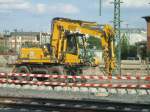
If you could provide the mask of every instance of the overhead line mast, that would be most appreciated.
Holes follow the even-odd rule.
[[[117,65],[116,69],[115,74],[118,73],[116,74],[121,75],[121,31],[120,33],[121,24],[120,9],[121,2],[122,3],[124,3],[120,1],[122,0],[115,0],[112,2],[114,5],[114,17],[113,22],[115,33],[115,40],[114,40],[117,46],[116,50],[117,50],[116,54],[117,60],[117,64],[115,65]],[[100,0],[100,12],[99,13],[101,17],[101,13],[102,1]]]
[[[121,75],[121,35],[120,31],[121,25],[120,10],[120,4],[123,3],[119,0],[114,0],[114,22],[112,23],[114,23],[115,37],[116,40],[115,40],[117,44],[117,50],[116,48],[117,52],[117,55],[116,53],[117,57],[117,67],[116,69],[117,71],[116,70],[117,74]]]

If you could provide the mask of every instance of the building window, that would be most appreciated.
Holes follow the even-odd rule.
[[[40,41],[40,35],[37,35],[37,41]]]

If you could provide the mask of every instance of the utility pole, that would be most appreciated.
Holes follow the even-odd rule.
[[[121,43],[120,30],[121,24],[120,26],[121,21],[120,16],[120,4],[123,3],[119,0],[114,0],[113,5],[114,3],[114,19],[113,23],[114,23],[115,37],[115,41],[117,45],[117,50],[116,48],[117,52],[117,66],[116,71],[118,75],[121,75]]]
[[[102,0],[99,0],[99,14],[101,17],[102,12],[101,14],[102,10]]]

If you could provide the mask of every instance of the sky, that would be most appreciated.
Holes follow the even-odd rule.
[[[51,21],[54,17],[63,17],[67,18],[84,20],[88,21],[97,22],[100,24],[112,24],[113,18],[113,4],[110,3],[114,1],[112,0],[102,0],[102,13],[100,17],[99,12],[100,9],[99,6],[99,0],[0,0],[0,32],[4,31],[5,30],[13,31],[15,29],[26,31],[39,31],[48,32],[50,31]],[[150,15],[150,0],[122,0],[121,9],[121,21],[122,19],[121,27],[128,27],[126,26],[133,28],[146,28],[146,23],[144,19],[142,19],[143,16],[147,16]]]

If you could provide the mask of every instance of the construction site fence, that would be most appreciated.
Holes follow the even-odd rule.
[[[100,88],[98,87],[107,88],[135,88],[146,89],[150,89],[150,85],[149,80],[150,82],[150,76],[141,76],[143,77],[137,76],[101,76],[103,75],[97,76],[91,76],[93,75],[87,76],[74,76],[62,75],[58,75],[40,74],[31,74],[13,73],[0,73],[0,83],[2,84],[6,83],[7,84],[25,84],[34,85],[43,86],[41,85],[48,86],[55,86],[78,87],[95,87]],[[57,79],[63,79],[63,82],[55,81],[47,81],[27,80],[11,79],[14,77],[25,77],[40,78]],[[99,80],[97,81],[102,82],[104,83],[86,82],[82,82],[82,79],[83,80]],[[121,81],[138,81],[135,83],[125,83],[127,82],[122,83]],[[80,79],[81,81],[81,82],[76,82],[77,79]],[[144,83],[139,83],[139,81],[143,81]],[[70,82],[70,80],[71,79],[75,82]],[[115,81],[118,83],[116,83],[112,82]],[[145,83],[146,80],[147,83]],[[118,80],[119,82],[117,82]]]

